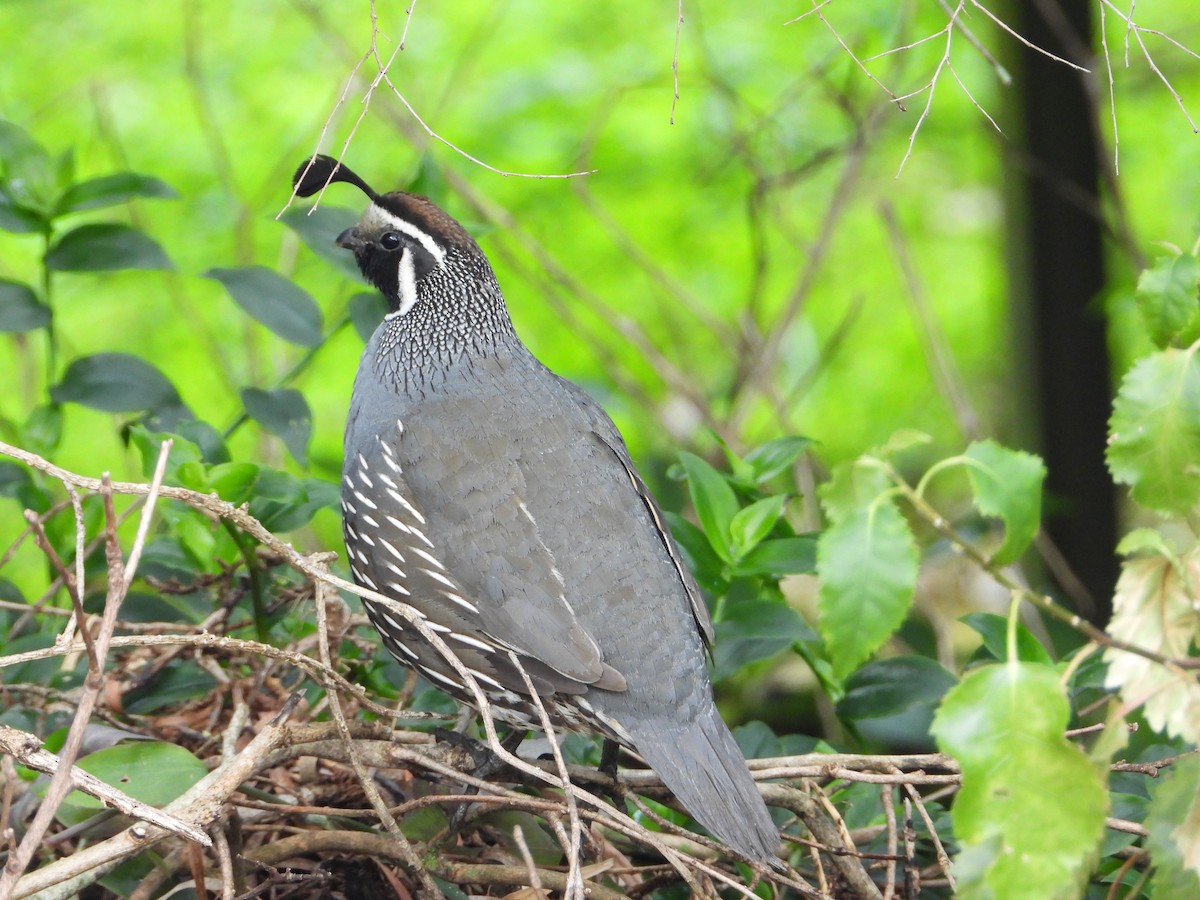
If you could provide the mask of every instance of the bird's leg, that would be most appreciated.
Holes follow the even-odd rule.
[[[600,763],[598,769],[599,773],[611,780],[611,784],[605,787],[605,792],[612,803],[619,809],[625,809],[623,793],[624,793],[617,776],[618,770],[618,762],[621,746],[618,742],[609,738],[605,738],[602,743]]]
[[[436,738],[468,751],[475,766],[470,773],[474,778],[484,780],[502,769],[505,763],[502,757],[484,744],[456,730],[442,729],[435,729],[434,733]],[[513,729],[500,741],[500,745],[506,752],[514,754],[526,735],[526,729]],[[452,832],[463,826],[470,803],[462,803],[457,805],[451,816],[449,827]],[[464,785],[463,794],[474,795],[479,791],[475,785]]]

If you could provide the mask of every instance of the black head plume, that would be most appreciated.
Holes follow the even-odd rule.
[[[331,157],[319,154],[301,163],[292,179],[296,195],[306,198],[317,193],[329,184],[336,182],[345,182],[355,185],[374,201],[379,200],[379,196],[366,182],[350,169]]]

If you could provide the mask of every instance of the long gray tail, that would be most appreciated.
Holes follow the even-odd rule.
[[[707,711],[681,728],[647,729],[642,733],[630,729],[640,754],[692,815],[719,840],[748,858],[778,867],[779,834],[748,770],[741,752],[714,705],[709,705]]]

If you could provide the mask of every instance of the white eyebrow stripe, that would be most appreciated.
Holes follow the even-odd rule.
[[[428,234],[409,222],[393,214],[378,204],[374,204],[378,213],[388,224],[419,242],[422,246],[436,261],[439,267],[443,266],[446,253],[444,249]]]

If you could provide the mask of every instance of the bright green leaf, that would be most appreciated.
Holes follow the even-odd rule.
[[[881,646],[902,623],[909,609],[915,585],[918,561],[916,545],[907,523],[892,502],[878,502],[854,510],[826,530],[818,541],[818,569],[821,581],[818,597],[819,629],[825,641],[836,677],[845,678],[860,663]]]
[[[68,213],[100,208],[120,204],[138,197],[151,198],[174,199],[178,197],[177,192],[167,184],[159,179],[130,172],[122,172],[90,179],[71,186],[59,200],[54,213],[57,217]]]
[[[1170,514],[1185,515],[1200,501],[1200,470],[1196,457],[1200,441],[1200,361],[1194,347],[1188,350],[1168,349],[1141,359],[1126,376],[1121,385],[1110,421],[1110,436],[1106,460],[1115,480],[1130,485],[1133,498],[1144,506]]]
[[[0,278],[0,332],[19,333],[46,327],[51,321],[51,309],[39,301],[33,289],[24,283]]]
[[[1197,323],[1200,312],[1200,260],[1188,253],[1161,258],[1150,268],[1143,271],[1138,280],[1136,295],[1137,304],[1149,337],[1161,350],[1172,345],[1185,346],[1195,340]]]
[[[158,243],[143,233],[127,225],[115,223],[84,224],[64,234],[46,254],[45,263],[48,268],[59,271],[92,272],[138,269],[143,270],[170,269],[172,264]]]
[[[307,465],[307,450],[312,428],[311,412],[303,394],[293,389],[283,388],[266,391],[255,388],[246,388],[241,391],[242,400],[249,415],[266,429],[281,438],[294,458],[302,465]]]
[[[765,575],[779,577],[790,574],[812,574],[816,568],[816,553],[817,539],[815,534],[794,537],[769,539],[761,542],[741,558],[733,567],[733,574],[740,577],[748,577]]]
[[[862,719],[898,715],[918,705],[931,705],[937,702],[957,683],[957,679],[934,660],[924,657],[909,655],[869,662],[854,672],[846,682],[846,693],[837,705],[837,714],[844,719]]]
[[[788,436],[772,440],[753,449],[744,457],[744,462],[750,465],[753,470],[753,480],[757,482],[765,481],[782,472],[791,465],[812,442],[807,438],[800,436]]]
[[[963,615],[959,620],[980,634],[983,639],[983,645],[994,658],[1001,661],[1008,660],[1007,637],[1008,620],[1004,617],[993,613],[976,612]],[[1016,623],[1016,640],[1018,660],[1052,665],[1053,661],[1049,652],[1024,624]]]
[[[217,268],[209,270],[205,275],[222,283],[238,305],[252,317],[286,340],[305,347],[316,347],[322,342],[322,317],[316,303],[309,294],[277,273],[263,266],[253,266],[237,269]]]
[[[728,562],[733,558],[729,529],[730,523],[739,510],[737,498],[732,488],[721,474],[704,460],[690,453],[681,452],[679,456],[687,477],[689,491],[701,528],[714,549],[722,559]]]
[[[729,527],[731,554],[735,560],[739,560],[749,551],[758,545],[770,532],[782,514],[787,499],[786,495],[775,495],[755,502],[739,510],[730,521]]]
[[[975,669],[947,694],[932,725],[940,748],[960,761],[963,784],[953,806],[954,834],[962,849],[955,861],[959,898],[1028,896],[1033,885],[1039,898],[1080,897],[1103,837],[1108,798],[1102,779],[1083,752],[1063,737],[1069,716],[1068,703],[1056,672],[1048,666],[1009,662]]]
[[[128,741],[91,753],[78,762],[80,768],[134,798],[152,806],[161,807],[171,802],[209,773],[203,762],[181,746],[164,742]],[[79,792],[72,792],[64,802],[66,820],[78,821],[104,807],[99,800]]]
[[[147,410],[181,403],[178,393],[169,380],[152,365],[139,357],[121,353],[103,353],[77,359],[72,362],[59,383],[51,388],[51,396],[55,403],[73,402],[105,412],[126,412]]]
[[[258,476],[259,468],[256,464],[230,462],[212,466],[208,472],[208,483],[211,490],[216,492],[221,499],[234,504],[240,504],[248,500]]]
[[[836,523],[874,501],[879,495],[891,488],[892,484],[887,475],[880,467],[860,460],[835,465],[828,481],[818,489],[822,505],[829,519]]]
[[[1040,523],[1042,487],[1046,472],[1041,459],[1031,454],[1007,449],[991,440],[972,443],[964,455],[972,462],[967,469],[976,507],[984,514],[1001,518],[1005,527],[1004,541],[991,557],[995,565],[1007,565],[1019,559],[1036,535]]]
[[[1170,900],[1200,896],[1200,756],[1193,754],[1181,759],[1169,768],[1164,776],[1150,782],[1151,798],[1145,824],[1149,832],[1147,842],[1156,869],[1151,896],[1152,900]]]

